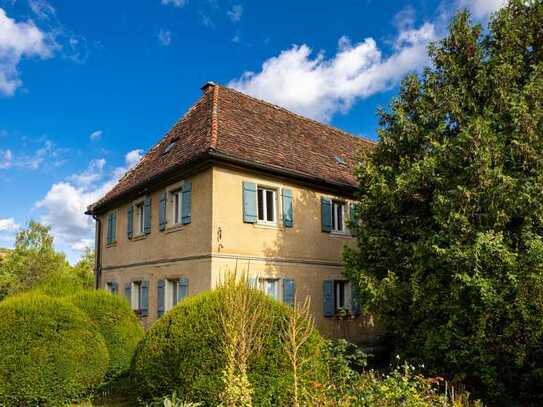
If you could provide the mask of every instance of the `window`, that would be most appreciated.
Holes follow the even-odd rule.
[[[117,283],[115,282],[106,282],[106,291],[107,291],[112,294],[117,294]]]
[[[109,213],[107,217],[107,237],[106,241],[108,245],[110,245],[116,242],[116,213],[115,211],[110,213]]]
[[[345,231],[345,226],[344,215],[345,203],[337,201],[332,201],[332,231],[342,233]]]
[[[138,235],[143,235],[145,231],[144,212],[144,202],[140,202],[135,205],[136,211],[136,231]]]
[[[258,221],[261,223],[265,223],[276,224],[276,190],[266,188],[258,187],[257,193],[258,215]]]
[[[182,191],[183,190],[179,189],[171,192],[172,196],[173,205],[172,206],[173,213],[172,216],[173,222],[176,226],[177,225],[182,223]]]
[[[346,287],[348,283],[345,281],[334,281],[334,298],[335,308],[336,310],[345,309],[346,307]]]
[[[135,310],[140,310],[142,303],[141,305],[142,294],[141,296],[142,283],[139,281],[135,281],[130,284],[132,284],[131,291],[131,301],[132,309]]]
[[[179,297],[178,295],[179,291],[179,279],[171,280],[169,279],[165,281],[165,298],[164,305],[165,311],[169,311],[177,304]]]
[[[279,289],[279,279],[260,279],[260,287],[263,292],[272,298],[279,301],[280,300]]]

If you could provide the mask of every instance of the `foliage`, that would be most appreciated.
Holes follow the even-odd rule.
[[[5,258],[0,257],[0,301],[8,295],[36,288],[47,294],[55,296],[69,295],[80,289],[94,288],[94,278],[93,274],[95,254],[88,248],[76,265],[70,266],[62,253],[55,251],[53,243],[53,238],[50,233],[50,227],[31,221],[26,229],[22,229],[17,235],[15,249],[7,251],[3,248],[1,253],[9,253]]]
[[[466,12],[460,13],[451,24],[448,37],[430,48],[432,63],[421,78],[411,75],[403,81],[399,97],[392,103],[391,111],[381,111],[380,140],[374,151],[362,158],[358,172],[359,181],[357,221],[352,226],[358,241],[358,250],[346,250],[347,275],[358,284],[366,310],[376,311],[401,354],[428,365],[430,373],[444,375],[468,384],[494,405],[543,403],[543,166],[543,2],[513,0],[492,18],[487,30],[471,25]]]
[[[68,302],[36,293],[26,293],[6,299],[0,303],[0,314],[2,318],[0,325],[0,399],[0,405],[63,405],[87,392],[103,380],[108,364],[108,352],[103,338],[94,328],[92,324],[84,313]]]
[[[178,397],[176,392],[173,392],[171,396],[166,396],[148,404],[146,404],[146,407],[198,407],[202,405],[202,403],[193,403],[184,401]]]
[[[141,325],[127,302],[120,296],[113,295],[102,290],[86,290],[69,297],[68,300],[86,313],[88,317],[97,328],[102,335],[104,339],[110,355],[107,376],[110,379],[128,371],[133,353],[137,345],[143,336],[143,329]]]
[[[224,384],[221,376],[226,366],[226,355],[221,351],[224,339],[220,316],[224,309],[223,303],[226,287],[185,299],[153,325],[137,348],[132,367],[136,390],[145,401],[175,391],[191,400],[198,400],[207,405],[218,405],[224,389]],[[290,308],[274,301],[259,291],[246,287],[251,296],[260,301],[267,329],[261,347],[263,351],[250,355],[248,362],[247,376],[252,388],[252,401],[254,405],[289,405],[291,398],[291,379],[288,374],[289,370],[289,361],[283,350],[283,342],[281,336]],[[306,358],[311,360],[307,367],[316,377],[323,371],[320,355],[322,340],[316,331],[300,352]]]
[[[28,228],[20,230],[17,234],[15,248],[5,260],[0,263],[0,300],[7,295],[30,288],[55,272],[67,270],[69,265],[63,254],[56,252],[53,246],[53,238],[50,234],[50,228],[33,221],[30,221]]]

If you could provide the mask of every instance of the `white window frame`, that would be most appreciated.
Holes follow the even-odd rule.
[[[179,289],[180,289],[179,284],[179,279],[165,279],[164,296],[164,311],[166,312],[172,309],[177,303],[177,297]]]
[[[280,279],[271,277],[272,278],[260,278],[259,281],[259,287],[261,291],[265,294],[278,301],[282,301],[281,292]],[[273,296],[269,294],[267,284],[272,283],[272,281],[275,286],[275,292]]]
[[[134,236],[143,236],[145,233],[145,224],[144,220],[145,216],[145,203],[143,198],[133,203],[134,212],[133,219],[134,219],[133,224],[133,232]]]
[[[171,225],[182,225],[182,188],[177,188],[179,189],[174,189],[168,192],[170,194],[172,205],[171,204],[172,211],[171,215],[172,219]],[[178,200],[176,208],[176,206],[176,196]]]
[[[334,280],[334,303],[335,311],[338,312],[342,308],[352,312],[351,284],[349,280]],[[343,298],[344,302],[343,307],[341,307],[340,300],[341,296],[339,291],[341,286],[343,289]]]
[[[141,292],[142,282],[140,281],[132,281],[131,284],[131,305],[133,310],[135,311],[139,311],[141,307]]]
[[[265,225],[278,225],[278,217],[279,217],[277,201],[278,193],[278,188],[261,185],[257,185],[256,203],[257,213],[257,223]],[[272,192],[273,196],[272,202],[273,204],[273,221],[267,220],[267,192]],[[260,219],[259,204],[259,190],[263,191],[262,195],[263,199],[262,204],[262,211],[263,219]]]
[[[345,210],[347,205],[344,201],[336,200],[332,200],[332,232],[339,234],[346,234],[347,232],[346,224],[345,220],[346,210]],[[341,221],[341,228],[342,229],[338,228],[339,224],[338,219],[338,207],[341,207],[341,214],[342,212]]]

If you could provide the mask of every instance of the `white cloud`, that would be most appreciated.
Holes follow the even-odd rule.
[[[243,13],[243,6],[240,4],[234,4],[231,9],[227,11],[227,15],[230,19],[231,21],[235,23],[240,21]]]
[[[507,0],[459,0],[460,7],[464,7],[468,9],[476,19],[483,19],[488,17],[489,15],[498,10],[502,7],[506,5]]]
[[[39,19],[44,20],[49,20],[56,16],[56,11],[54,7],[45,0],[29,0],[28,3],[31,10]]]
[[[428,42],[437,39],[434,24],[427,23],[418,29],[406,29],[399,34],[394,44],[394,51],[385,57],[373,38],[368,38],[353,45],[348,37],[339,38],[337,54],[327,59],[322,51],[314,55],[308,44],[296,45],[263,62],[260,73],[246,72],[239,78],[230,82],[229,85],[244,92],[280,105],[303,115],[323,121],[328,121],[336,112],[347,112],[356,101],[387,90],[396,85],[408,72],[420,70],[428,61],[426,49]]]
[[[11,231],[17,230],[20,226],[16,223],[14,218],[0,218],[0,232]]]
[[[6,149],[8,150],[0,150],[0,169],[6,169],[11,167],[13,163],[12,161],[13,159],[13,155],[11,151],[12,150]]]
[[[161,0],[161,4],[166,5],[171,5],[175,7],[182,7],[188,3],[188,0]]]
[[[97,130],[93,132],[92,132],[89,137],[91,141],[96,141],[100,139],[103,133],[103,131],[101,130]]]
[[[158,34],[158,40],[161,46],[166,46],[170,45],[172,38],[171,32],[169,30],[165,30],[161,29]]]
[[[54,41],[46,34],[42,31],[30,20],[23,22],[18,22],[8,17],[4,9],[0,8],[0,92],[8,96],[13,95],[22,82],[19,78],[18,65],[22,58],[27,57],[34,57],[47,58],[51,56],[55,47]]]
[[[95,202],[111,189],[125,172],[137,164],[141,158],[142,150],[132,150],[125,155],[125,166],[115,168],[107,175],[104,170],[106,165],[105,159],[92,160],[84,171],[69,177],[64,181],[53,184],[44,197],[36,203],[35,207],[43,212],[41,219],[43,223],[51,225],[55,241],[62,245],[66,245],[71,251],[81,252],[87,247],[92,247],[94,236],[94,224],[92,218],[84,214],[88,206]]]

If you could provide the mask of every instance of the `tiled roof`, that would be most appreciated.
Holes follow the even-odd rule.
[[[372,142],[298,115],[282,108],[254,98],[232,89],[210,83],[203,88],[204,94],[200,99],[166,135],[163,139],[144,156],[137,166],[128,172],[107,194],[90,208],[98,208],[156,180],[170,171],[213,156],[230,157],[239,161],[266,167],[282,169],[310,179],[336,185],[355,186],[354,168],[357,152],[364,148],[372,148]]]

